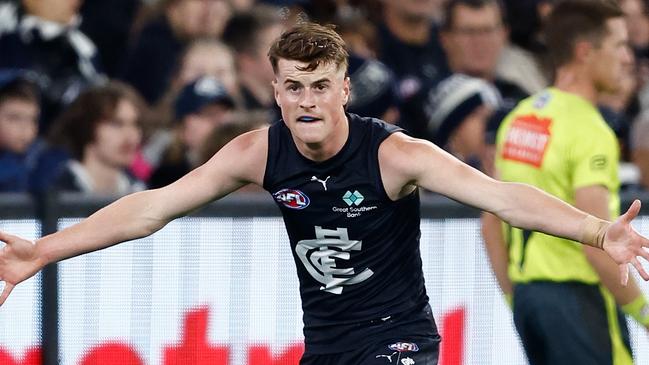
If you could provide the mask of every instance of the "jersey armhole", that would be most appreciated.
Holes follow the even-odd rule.
[[[279,140],[279,135],[282,127],[276,124],[272,124],[268,129],[267,144],[267,152],[265,170],[264,168],[263,184],[262,188],[268,191],[271,191],[273,180],[272,171],[276,170],[275,158],[277,151]],[[284,123],[280,121],[276,123]]]
[[[402,197],[395,200],[391,199],[387,192],[383,183],[382,177],[382,173],[379,161],[378,155],[380,147],[385,140],[394,134],[400,132],[404,133],[402,129],[393,129],[395,130],[390,130],[378,140],[372,154],[372,163],[375,168],[371,170],[375,171],[373,175],[375,185],[378,191],[386,201],[393,203],[397,203],[410,198],[417,194],[418,188],[416,188],[410,193]]]

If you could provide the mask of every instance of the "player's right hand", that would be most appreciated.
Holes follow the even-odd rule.
[[[0,297],[0,305],[3,304],[15,286],[19,283],[29,278],[41,269],[43,265],[42,261],[39,257],[35,244],[31,241],[0,231],[0,242],[4,242],[5,246],[0,251],[0,281],[4,281],[5,285],[4,289]]]
[[[649,275],[637,258],[639,255],[649,262],[649,252],[644,248],[649,248],[649,239],[637,233],[631,225],[632,220],[639,214],[641,206],[641,201],[636,199],[632,204],[626,213],[623,214],[607,228],[604,242],[602,247],[614,261],[618,264],[620,271],[621,285],[626,286],[629,276],[629,271],[628,264],[632,264],[645,281],[649,281]]]

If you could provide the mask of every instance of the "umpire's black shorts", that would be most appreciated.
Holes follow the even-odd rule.
[[[599,365],[631,365],[632,361],[629,334],[625,318],[609,292],[601,286],[574,282],[561,283],[549,282],[534,282],[523,284],[516,284],[514,288],[513,304],[514,322],[523,344],[526,354],[531,365],[574,365],[578,364]]]

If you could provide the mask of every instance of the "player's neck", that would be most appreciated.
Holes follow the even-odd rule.
[[[557,89],[580,96],[595,105],[597,101],[597,91],[594,83],[591,77],[588,76],[584,70],[577,67],[566,66],[558,69],[556,75],[554,85]]]

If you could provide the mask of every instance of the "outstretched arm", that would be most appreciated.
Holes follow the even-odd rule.
[[[487,255],[497,281],[510,307],[513,293],[513,286],[508,274],[509,255],[507,249],[507,245],[503,237],[500,219],[489,213],[483,213],[481,217],[481,229]]]
[[[505,241],[501,220],[493,214],[484,211],[481,216],[481,231],[486,251],[492,270],[503,293],[507,303],[512,309],[513,305],[513,285],[508,273],[509,265],[509,258],[508,245]],[[494,178],[497,174],[495,163],[496,150],[496,146],[492,144],[488,144],[485,148],[482,158],[482,163],[485,173]]]
[[[162,228],[170,221],[214,200],[222,197],[248,183],[262,184],[267,152],[267,130],[258,130],[243,135],[235,139],[221,150],[210,160],[174,183],[162,188],[135,193],[122,198],[95,213],[80,223],[40,239],[35,243],[0,231],[0,241],[7,243],[0,253],[0,279],[6,283],[4,291],[0,296],[0,305],[4,302],[14,286],[30,277],[47,264],[111,246],[118,243],[143,237],[151,234]]]
[[[623,285],[628,279],[628,269],[627,264],[632,263],[644,280],[649,280],[649,276],[637,260],[637,255],[649,260],[649,253],[642,247],[649,247],[649,241],[635,232],[630,223],[639,212],[640,202],[636,201],[627,212],[612,224],[589,215],[554,197],[549,195],[534,187],[519,183],[499,182],[461,162],[443,150],[429,142],[413,138],[397,133],[388,138],[380,147],[380,160],[383,179],[389,195],[394,198],[399,197],[410,186],[418,186],[492,213],[516,227],[543,232],[604,249],[620,267]]]

